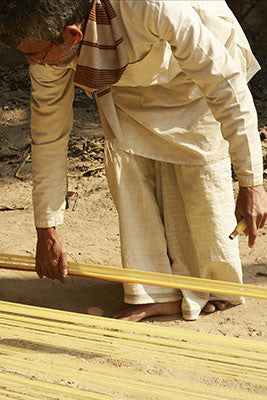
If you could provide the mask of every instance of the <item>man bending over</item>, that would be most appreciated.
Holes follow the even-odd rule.
[[[72,107],[75,84],[95,94],[105,135],[105,167],[110,190],[117,208],[119,219],[123,267],[151,271],[242,283],[242,273],[237,241],[230,241],[228,235],[243,217],[246,221],[249,248],[253,246],[259,229],[263,227],[266,220],[266,193],[262,185],[263,173],[261,145],[257,127],[257,116],[247,82],[259,69],[244,34],[225,1],[95,0],[2,0],[0,7],[0,40],[7,45],[21,50],[29,61],[32,86],[31,111],[34,210],[37,233],[36,271],[39,275],[63,281],[67,268],[66,250],[62,239],[57,235],[56,226],[63,223],[66,191],[66,158],[69,134],[73,124]],[[209,312],[244,302],[241,297],[224,296],[127,283],[124,286],[125,300],[130,306],[116,317],[136,321],[152,315],[167,315],[181,312],[186,320],[196,320],[201,310]],[[232,195],[231,161],[239,181],[239,190],[236,206]]]

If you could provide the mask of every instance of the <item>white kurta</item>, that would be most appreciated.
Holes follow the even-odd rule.
[[[128,2],[113,2],[121,24],[121,28],[129,55],[129,65],[119,82],[113,86],[112,91],[122,130],[125,134],[124,143],[117,143],[119,147],[137,154],[154,159],[186,165],[206,165],[227,157],[229,151],[241,186],[250,186],[262,183],[262,169],[261,146],[258,131],[256,111],[246,82],[260,67],[251,52],[245,36],[232,13],[224,1],[126,1]]]
[[[154,159],[186,165],[206,165],[227,157],[229,152],[241,186],[261,185],[263,173],[261,147],[257,126],[257,116],[251,95],[246,82],[259,68],[241,29],[224,1],[166,1],[148,0],[140,1],[111,1],[117,13],[129,57],[129,64],[123,76],[112,90],[124,139],[118,146],[133,153]],[[66,187],[66,153],[68,138],[72,125],[73,80],[75,66],[75,62],[64,68],[34,65],[30,67],[32,82],[32,118],[31,127],[33,142],[34,202],[36,225],[40,227],[54,226],[62,222]],[[115,137],[104,120],[104,132],[107,137]]]

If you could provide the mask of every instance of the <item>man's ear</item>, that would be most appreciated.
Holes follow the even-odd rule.
[[[81,31],[82,25],[79,23],[75,24],[66,26],[62,32],[62,36],[64,40],[67,44],[72,45],[76,44],[78,42],[82,41],[83,37],[82,29]]]

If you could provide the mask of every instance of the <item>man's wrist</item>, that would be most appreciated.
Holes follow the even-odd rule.
[[[36,227],[36,230],[38,239],[47,238],[54,238],[56,234],[57,235],[56,231],[56,227],[52,227],[42,228]]]
[[[242,191],[247,190],[261,188],[263,188],[263,184],[259,184],[257,185],[245,186],[239,185],[239,190],[244,190]]]

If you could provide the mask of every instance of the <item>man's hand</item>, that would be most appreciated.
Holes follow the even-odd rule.
[[[240,187],[237,199],[236,208],[235,214],[238,222],[244,217],[247,227],[245,233],[248,237],[248,244],[250,248],[254,245],[256,238],[258,229],[263,228],[267,218],[267,195],[262,184],[257,186],[249,187]]]
[[[57,235],[56,229],[54,227],[50,228],[37,228],[37,233],[38,241],[37,239],[36,260],[36,267],[35,269],[39,277],[42,278],[45,276],[52,279],[58,279],[60,282],[65,283],[65,277],[67,274],[67,255],[64,243],[62,239]]]

